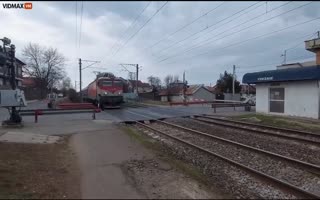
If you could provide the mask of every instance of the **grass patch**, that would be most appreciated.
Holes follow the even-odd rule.
[[[160,159],[165,162],[169,163],[172,167],[178,170],[179,170],[187,175],[200,182],[207,187],[209,187],[210,183],[207,179],[205,175],[199,169],[192,165],[181,160],[176,159],[176,158],[163,149],[167,147],[163,147],[160,143],[149,137],[145,135],[139,131],[131,127],[127,126],[122,126],[121,128],[132,138],[139,142],[147,148],[152,150],[158,157]]]
[[[268,125],[276,127],[285,128],[296,129],[301,130],[316,131],[320,132],[320,123],[316,121],[313,120],[313,121],[305,119],[295,119],[288,117],[279,116],[271,115],[255,114],[251,113],[253,114],[247,114],[235,116],[231,116],[230,118],[236,120],[244,121],[248,121],[252,122],[250,119],[255,118],[261,121],[259,122],[253,122],[258,124]]]

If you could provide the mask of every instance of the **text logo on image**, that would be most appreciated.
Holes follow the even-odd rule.
[[[4,3],[2,4],[4,9],[26,9],[28,10],[32,9],[32,3],[28,3],[30,2],[26,3]]]

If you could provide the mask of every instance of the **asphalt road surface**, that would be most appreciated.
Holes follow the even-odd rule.
[[[209,105],[192,105],[190,106],[152,106],[133,108],[129,107],[125,107],[118,109],[107,109],[101,112],[96,114],[96,120],[107,120],[115,122],[129,121],[138,120],[146,120],[155,119],[176,117],[192,115],[197,114],[206,114],[227,115],[231,115],[241,113],[245,113],[243,107],[236,108],[236,112],[231,108],[218,108],[215,114],[213,110]],[[64,120],[76,120],[85,119],[92,120],[92,113],[85,113],[77,114],[73,113],[73,114],[46,115],[39,116],[39,122],[48,122]],[[44,109],[48,107],[45,101],[37,101],[35,102],[28,103],[28,106],[20,109]],[[0,120],[2,121],[8,118],[9,116],[8,110],[0,107]],[[34,116],[23,116],[23,122],[34,122]]]

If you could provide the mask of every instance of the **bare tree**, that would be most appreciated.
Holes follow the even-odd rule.
[[[148,79],[149,84],[157,88],[159,88],[161,85],[161,79],[158,77],[150,76],[146,79]]]
[[[167,75],[164,79],[164,83],[167,89],[168,87],[169,89],[170,84],[173,83],[173,76],[171,75]]]
[[[173,78],[173,82],[179,82],[179,75],[175,75]]]
[[[64,68],[66,60],[64,56],[58,52],[58,50],[50,47],[50,48],[43,47],[38,44],[29,43],[28,45],[24,47],[23,51],[23,55],[25,58],[27,64],[28,65],[24,66],[23,73],[31,77],[35,77],[37,81],[37,85],[41,90],[41,96],[44,97],[45,92],[47,92],[49,88],[51,88],[61,80],[64,78],[65,73]]]

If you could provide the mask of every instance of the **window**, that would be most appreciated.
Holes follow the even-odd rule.
[[[122,82],[120,81],[114,81],[114,86],[117,87],[122,87]]]
[[[284,88],[270,88],[269,93],[270,94],[269,97],[270,112],[283,113],[284,113],[284,101],[285,99]]]
[[[99,84],[99,86],[112,86],[112,81],[101,81]]]
[[[20,67],[18,67],[17,74],[17,76],[21,77],[22,75],[22,68]]]
[[[4,85],[3,84],[3,78],[0,78],[0,86]]]

